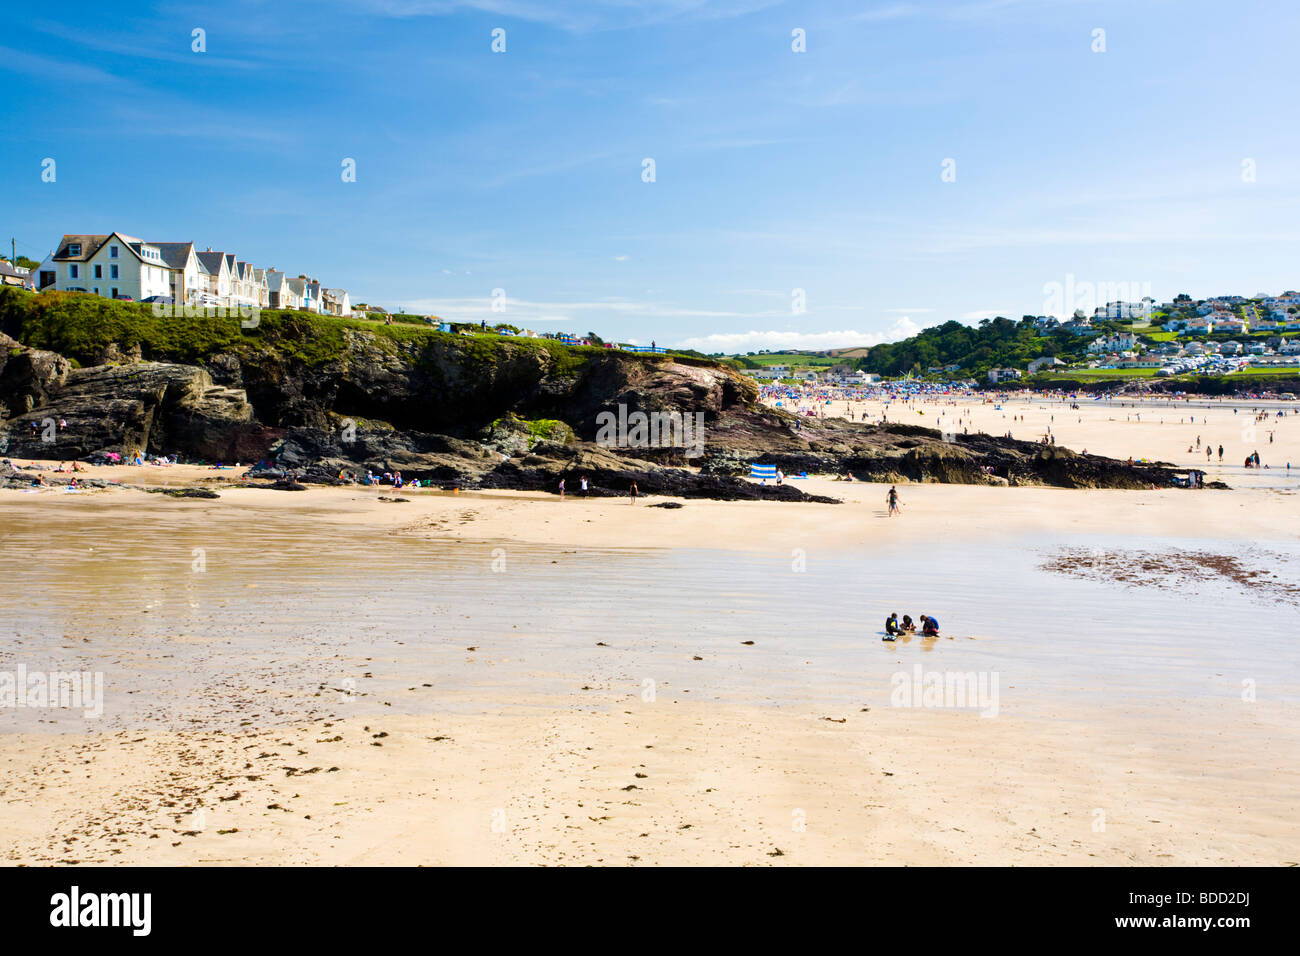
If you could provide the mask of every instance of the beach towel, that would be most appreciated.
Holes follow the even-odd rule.
[[[777,476],[777,470],[775,465],[761,465],[752,463],[749,477],[759,479],[768,479],[775,480]]]

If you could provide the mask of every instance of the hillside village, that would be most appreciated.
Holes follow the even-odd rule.
[[[1149,297],[1137,302],[1110,302],[1086,316],[1081,310],[1065,320],[1050,315],[1024,316],[1018,323],[1004,318],[986,320],[973,327],[954,322],[926,330],[909,339],[854,352],[855,358],[840,357],[846,352],[757,352],[733,358],[756,380],[829,385],[867,385],[885,378],[904,376],[994,385],[1033,377],[1070,376],[1088,380],[1111,377],[1169,377],[1187,374],[1224,375],[1248,371],[1292,371],[1300,369],[1300,293],[1290,290],[1279,294],[1233,295],[1196,300],[1184,294],[1158,305]]]

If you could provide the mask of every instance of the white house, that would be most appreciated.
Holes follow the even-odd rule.
[[[298,309],[298,299],[293,293],[289,278],[286,274],[274,269],[268,269],[265,273],[268,296],[268,308],[275,309]]]
[[[226,306],[232,301],[233,279],[229,269],[229,260],[225,252],[213,252],[210,248],[203,252],[195,253],[201,265],[202,296],[204,304]]]
[[[345,290],[337,288],[324,288],[322,292],[322,311],[332,315],[343,316],[350,316],[352,312],[349,295]]]
[[[297,308],[303,311],[320,312],[319,284],[303,275],[289,279],[290,289],[297,302]]]
[[[168,293],[176,304],[194,303],[198,301],[202,293],[202,283],[201,268],[192,242],[176,243],[155,243],[170,271]]]
[[[1131,333],[1118,333],[1110,336],[1102,335],[1088,344],[1086,350],[1090,353],[1097,353],[1132,349],[1136,344],[1136,336]]]
[[[1046,356],[1033,360],[1028,365],[1028,373],[1033,375],[1044,368],[1051,368],[1066,365],[1063,361],[1053,356]]]
[[[171,294],[171,269],[157,244],[146,243],[139,239],[115,232],[107,235],[64,235],[50,261],[55,273],[53,286],[60,291],[81,291],[114,298],[129,298],[138,300]]]

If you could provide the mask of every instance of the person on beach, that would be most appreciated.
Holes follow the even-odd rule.
[[[1220,444],[1218,447],[1218,459],[1221,463],[1223,461],[1224,453],[1224,447]]]
[[[558,483],[559,496],[562,500],[564,498],[565,490],[565,480],[562,476]]]
[[[639,492],[636,482],[632,481],[630,487],[630,504],[635,505]]]
[[[902,632],[914,632],[916,628],[915,624],[909,616],[905,614],[903,617],[902,623],[900,627]]]
[[[899,496],[895,486],[892,485],[887,495],[888,515],[891,516],[900,513],[899,506]]]
[[[588,491],[588,477],[584,475],[580,477],[580,492],[584,497]]]
[[[935,637],[939,636],[939,627],[936,620],[932,617],[922,614],[920,619],[922,623],[922,636]]]
[[[885,627],[887,639],[892,639],[904,632],[899,626],[897,612],[890,615],[886,620]]]

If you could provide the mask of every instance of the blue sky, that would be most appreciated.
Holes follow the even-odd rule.
[[[359,300],[468,320],[486,319],[713,351],[874,344],[947,320],[1044,312],[1047,283],[1125,283],[1154,295],[1276,292],[1300,286],[1300,129],[1296,121],[1300,3],[1181,0],[906,0],[804,3],[755,0],[553,3],[541,0],[65,4],[10,15],[0,39],[0,74],[7,105],[0,123],[0,240],[39,260],[64,232],[124,232],[157,241],[188,241],[346,288]],[[45,157],[56,159],[56,182],[40,180]],[[343,159],[356,160],[356,182],[341,181]],[[506,312],[491,312],[493,289],[504,289]],[[206,30],[206,52],[192,52],[193,30]],[[492,52],[494,29],[505,30],[505,53]],[[793,30],[804,30],[807,52],[793,52]],[[644,159],[654,159],[655,181],[643,182]],[[942,179],[944,160],[955,161],[955,181]]]

